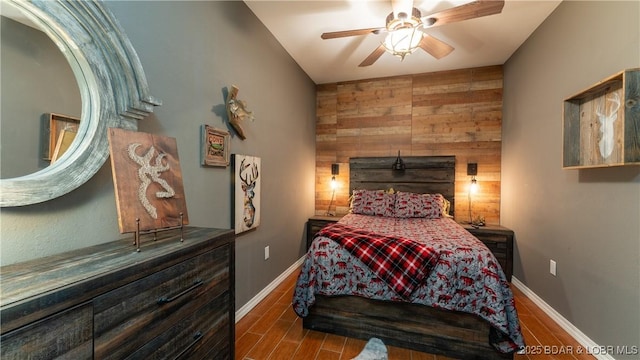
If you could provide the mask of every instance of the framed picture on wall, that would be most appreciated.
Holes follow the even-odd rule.
[[[53,113],[48,113],[44,115],[48,118],[49,137],[48,135],[48,146],[44,150],[43,158],[50,161],[54,161],[64,153],[74,139],[80,124],[80,119],[70,116]]]
[[[229,165],[230,157],[230,136],[229,132],[206,125],[201,126],[201,165],[206,166],[225,167]]]
[[[234,182],[235,186],[234,195],[234,228],[236,234],[241,233],[256,228],[260,223],[261,214],[260,210],[261,186],[261,159],[258,157],[234,154]]]

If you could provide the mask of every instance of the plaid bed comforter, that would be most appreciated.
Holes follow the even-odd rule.
[[[417,241],[437,252],[438,256],[426,259],[436,263],[415,286],[399,292],[369,268],[367,264],[354,255],[324,232],[317,234],[304,260],[293,294],[292,306],[298,316],[305,317],[314,303],[316,294],[325,296],[354,295],[378,300],[410,302],[437,308],[474,314],[490,323],[492,328],[491,344],[501,352],[508,353],[525,347],[513,296],[508,282],[498,262],[488,248],[453,220],[449,218],[433,219],[416,218],[404,219],[348,214],[338,224],[388,237],[410,239]]]
[[[424,244],[404,238],[377,234],[363,229],[358,229],[347,225],[336,223],[325,227],[316,235],[329,238],[337,242],[351,254],[359,259],[392,289],[401,296],[407,298],[422,281],[437,262],[438,254],[436,250]]]

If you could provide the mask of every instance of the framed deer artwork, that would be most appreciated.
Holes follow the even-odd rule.
[[[260,223],[260,197],[261,189],[260,185],[261,181],[261,162],[259,157],[234,154],[234,182],[235,186],[234,207],[234,225],[235,233],[238,234],[256,228]]]

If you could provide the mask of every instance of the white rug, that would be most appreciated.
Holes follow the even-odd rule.
[[[371,338],[366,345],[360,354],[356,357],[350,360],[388,360],[388,355],[387,348],[381,340],[377,338]]]

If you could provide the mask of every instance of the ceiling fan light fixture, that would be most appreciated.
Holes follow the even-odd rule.
[[[389,53],[402,59],[407,55],[413,53],[418,48],[423,36],[424,36],[423,32],[416,27],[409,27],[405,28],[401,28],[388,33],[383,44],[385,48]]]
[[[420,48],[435,58],[440,59],[451,53],[455,49],[445,42],[425,33],[431,27],[464,21],[501,13],[504,6],[505,0],[473,0],[465,4],[450,8],[422,17],[420,10],[412,6],[415,0],[391,0],[393,11],[386,17],[386,28],[369,28],[330,32],[321,34],[321,39],[329,39],[372,34],[377,34],[383,31],[388,33],[384,41],[360,63],[358,67],[364,67],[372,65],[386,52],[402,58]]]
[[[383,45],[388,52],[393,55],[399,57],[403,60],[405,56],[414,52],[419,46],[424,34],[420,29],[422,24],[420,11],[416,8],[412,8],[412,13],[410,18],[403,12],[398,14],[398,18],[394,17],[394,13],[390,13],[387,19],[387,29],[388,33],[383,43]],[[400,17],[400,14],[405,15]]]

